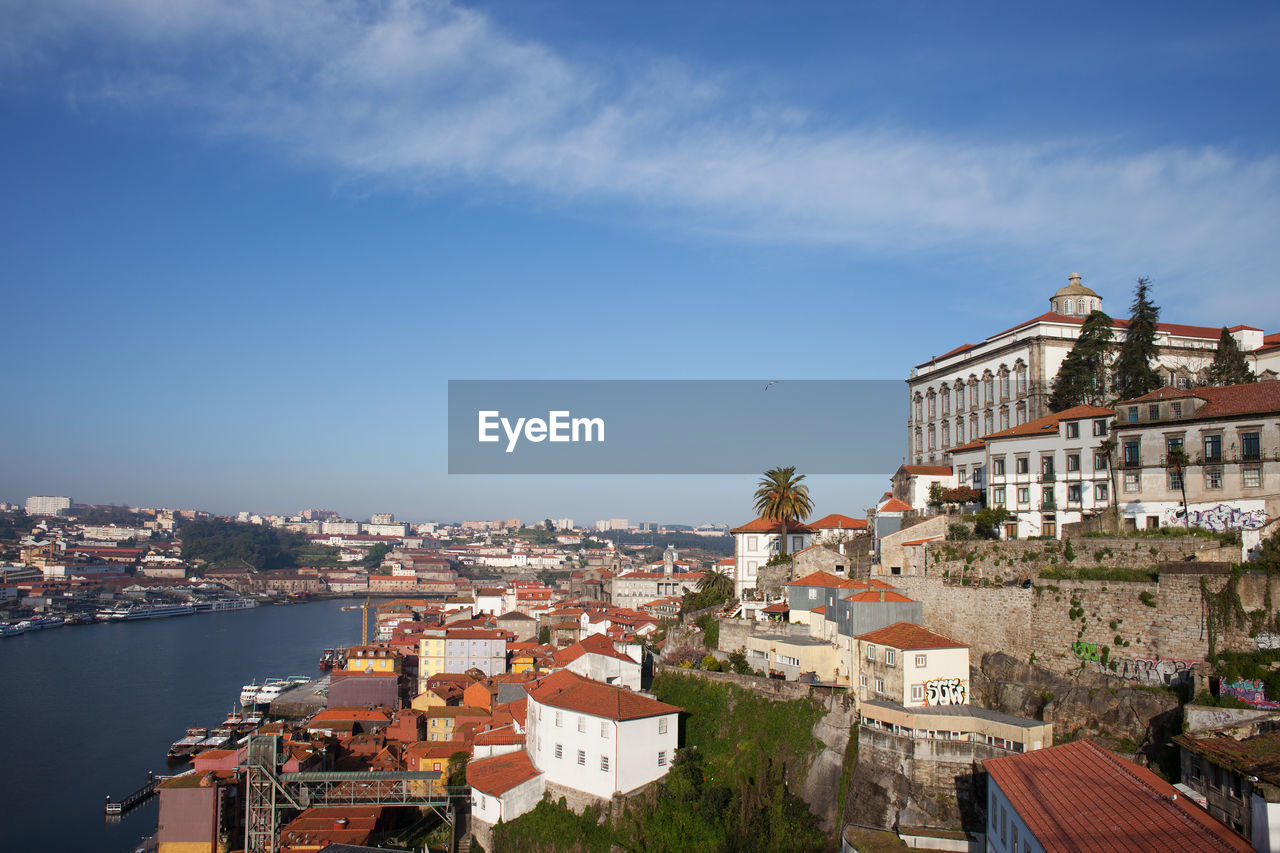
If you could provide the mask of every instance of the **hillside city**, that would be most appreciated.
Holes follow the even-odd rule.
[[[1280,336],[1246,325],[1222,328],[1162,322],[1143,279],[1123,320],[1103,313],[1103,300],[1074,273],[1048,297],[1048,311],[974,343],[946,341],[908,370],[903,460],[872,507],[837,506],[786,465],[785,447],[731,526],[559,518],[409,523],[388,512],[357,521],[317,508],[288,515],[78,504],[72,496],[34,496],[0,507],[0,629],[6,638],[99,622],[181,617],[342,597],[362,613],[360,643],[316,651],[321,677],[245,685],[240,708],[220,726],[191,730],[172,747],[183,768],[138,795],[158,799],[157,851],[746,849],[874,851],[912,849],[1009,853],[1112,849],[1280,851],[1280,621],[1271,586],[1280,569]]]

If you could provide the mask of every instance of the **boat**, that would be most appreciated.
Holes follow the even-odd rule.
[[[319,664],[320,670],[326,672],[332,670],[336,664],[336,654],[335,649],[327,648],[323,652]]]
[[[193,599],[192,604],[196,612],[217,612],[230,611],[254,608],[258,606],[258,602],[252,599],[237,597],[235,598],[201,598]]]
[[[144,603],[142,604],[122,604],[107,612],[106,621],[130,621],[161,618],[192,614],[196,611],[191,603]]]
[[[187,729],[184,737],[172,744],[168,754],[170,758],[177,759],[187,758],[194,754],[202,743],[209,737],[208,728],[194,726]]]
[[[54,616],[41,617],[31,620],[33,623],[38,624],[40,628],[53,628],[62,627],[67,623],[62,617]]]
[[[20,623],[14,623],[10,624],[0,624],[0,637],[7,637],[20,636],[26,632],[26,627]]]

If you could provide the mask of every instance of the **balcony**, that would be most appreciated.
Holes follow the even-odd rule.
[[[1042,472],[1039,478],[1039,482],[1044,483],[1051,483],[1056,482],[1056,474],[1052,471],[1048,471],[1046,472]]]
[[[1053,497],[1041,499],[1040,508],[1043,511],[1054,511],[1059,508]]]

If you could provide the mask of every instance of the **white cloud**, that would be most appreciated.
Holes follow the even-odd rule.
[[[427,192],[444,185],[483,185],[567,200],[621,202],[636,212],[684,228],[755,241],[848,246],[898,252],[979,244],[1006,251],[1071,254],[1133,274],[1163,270],[1190,279],[1229,272],[1260,287],[1280,259],[1274,238],[1280,205],[1276,158],[1250,159],[1227,151],[1171,146],[1137,153],[1091,139],[997,142],[896,129],[824,124],[795,105],[757,103],[750,92],[659,58],[646,67],[586,67],[500,30],[483,14],[443,2],[327,0],[118,0],[110,5],[90,0],[13,1],[5,5],[0,50],[10,78],[55,69],[79,98],[185,110],[209,133],[269,143],[355,180]]]

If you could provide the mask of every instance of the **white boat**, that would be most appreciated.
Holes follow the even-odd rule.
[[[20,623],[15,623],[11,624],[0,624],[0,637],[10,637],[22,635],[26,632],[26,627]]]
[[[132,621],[146,619],[152,619],[194,614],[195,610],[192,604],[188,603],[177,604],[163,603],[155,604],[122,604],[107,612],[106,621]]]

